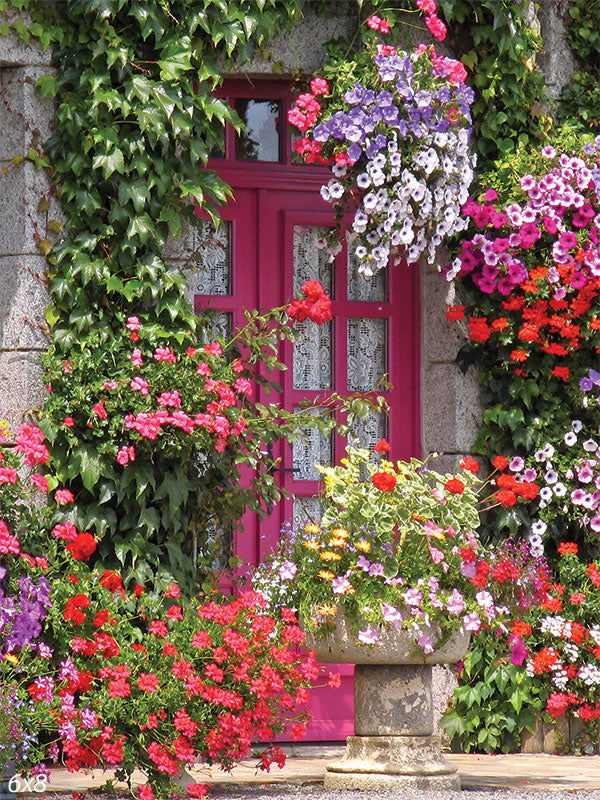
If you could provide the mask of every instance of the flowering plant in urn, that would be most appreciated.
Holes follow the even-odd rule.
[[[318,467],[325,482],[324,513],[320,524],[309,522],[298,530],[289,528],[277,553],[257,578],[258,587],[267,590],[273,603],[298,608],[307,630],[326,637],[343,615],[353,628],[357,641],[365,645],[376,645],[384,628],[409,629],[423,654],[432,653],[441,639],[455,630],[478,632],[482,626],[509,612],[507,608],[498,607],[492,594],[486,588],[490,564],[474,531],[478,528],[482,489],[488,484],[477,477],[478,463],[470,457],[462,459],[460,476],[437,474],[415,458],[408,462],[387,460],[388,442],[382,440],[375,446],[381,457],[378,464],[371,463],[369,451],[347,447],[347,457],[336,467]],[[537,487],[528,481],[517,487],[520,494],[500,488],[500,475],[490,495],[482,500],[486,508],[495,503],[523,502],[537,493]],[[497,468],[503,469],[505,459],[499,456]]]
[[[333,253],[340,244],[343,214],[354,212],[350,237],[358,240],[356,251],[360,271],[368,275],[387,266],[392,257],[406,254],[408,261],[415,261],[425,252],[432,263],[437,248],[445,239],[466,226],[459,210],[467,198],[475,158],[469,153],[470,109],[475,94],[465,84],[466,70],[459,61],[437,54],[434,46],[420,45],[412,54],[398,50],[391,44],[378,41],[378,34],[389,34],[389,22],[374,15],[366,21],[365,48],[312,81],[309,92],[301,92],[289,114],[289,122],[303,133],[294,143],[294,148],[309,163],[331,164],[333,178],[320,189],[323,198],[334,205],[339,225],[330,244]],[[435,28],[436,38],[443,38],[443,32]]]

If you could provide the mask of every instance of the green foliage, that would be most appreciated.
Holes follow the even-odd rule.
[[[205,327],[184,297],[185,280],[180,270],[165,262],[161,253],[168,237],[180,233],[183,218],[194,224],[194,208],[199,206],[215,220],[232,191],[215,173],[205,169],[210,151],[223,146],[225,125],[241,126],[229,105],[211,95],[223,75],[264,48],[272,34],[299,17],[303,0],[216,0],[149,3],[138,0],[76,0],[55,4],[12,1],[11,6],[28,10],[34,22],[28,28],[15,17],[6,17],[11,27],[23,40],[37,39],[45,49],[51,45],[56,74],[39,78],[39,92],[56,100],[56,134],[45,144],[56,189],[67,219],[65,236],[53,247],[48,239],[41,244],[49,262],[47,280],[51,303],[44,314],[50,330],[50,347],[45,359],[47,381],[54,386],[46,408],[44,427],[52,444],[57,474],[74,488],[78,502],[74,514],[79,525],[105,535],[100,549],[105,563],[125,565],[127,578],[145,581],[160,567],[181,575],[187,565],[183,543],[189,537],[190,513],[185,510],[192,492],[194,464],[185,464],[181,453],[148,452],[121,476],[114,468],[114,446],[120,421],[111,426],[83,427],[78,437],[61,427],[66,406],[74,416],[87,416],[99,397],[97,376],[118,377],[125,357],[120,332],[126,315],[142,315],[157,347],[196,341]],[[64,359],[73,358],[79,381],[76,388],[59,379]],[[217,489],[232,500],[232,515],[240,516],[241,494],[226,482]],[[222,455],[210,452],[216,476],[223,475]],[[205,481],[205,492],[194,494],[196,504],[203,503],[216,482]],[[268,498],[273,495],[273,476],[263,475]]]
[[[571,81],[565,86],[561,95],[561,102],[558,107],[558,115],[560,119],[569,121],[580,129],[597,132],[599,123],[598,114],[598,103],[600,99],[598,84],[600,45],[600,7],[598,3],[585,0],[570,0],[566,19],[569,24],[568,30],[571,49],[579,63],[579,69],[572,77]]]
[[[538,690],[523,668],[511,663],[507,656],[505,642],[489,632],[478,634],[474,639],[462,665],[459,685],[453,694],[452,705],[439,722],[450,737],[452,749],[463,752],[508,753],[519,749],[522,734],[526,731],[532,731],[535,723],[535,712],[541,710],[543,703]]]

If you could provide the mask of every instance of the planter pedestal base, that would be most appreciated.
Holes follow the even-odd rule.
[[[402,664],[398,665],[356,665],[355,674],[355,736],[348,737],[345,753],[341,760],[326,766],[325,789],[374,791],[392,789],[460,791],[460,781],[456,768],[444,759],[441,752],[441,738],[433,735],[433,713],[431,687],[431,666],[422,664]]]
[[[443,758],[440,748],[440,736],[352,736],[347,739],[346,751],[341,760],[327,765],[324,783],[325,790],[354,790],[373,791],[397,788],[424,790],[459,791],[461,787],[457,769]]]

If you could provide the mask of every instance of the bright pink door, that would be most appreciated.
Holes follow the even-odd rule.
[[[243,308],[279,306],[296,293],[307,279],[319,279],[333,299],[333,321],[320,326],[305,322],[303,335],[295,345],[285,343],[280,359],[289,366],[279,379],[283,389],[281,399],[292,410],[301,400],[326,396],[330,392],[383,392],[393,410],[390,419],[372,413],[354,432],[362,446],[371,447],[384,435],[391,441],[394,457],[406,458],[419,453],[418,273],[404,264],[367,280],[358,274],[350,246],[345,246],[332,265],[319,245],[325,230],[333,225],[333,213],[318,191],[327,170],[292,164],[289,142],[281,133],[290,91],[281,84],[249,85],[232,83],[227,94],[230,103],[246,114],[250,143],[238,142],[229,131],[225,156],[210,163],[235,190],[235,198],[223,212],[224,223],[216,233],[206,221],[196,235],[200,263],[195,285],[197,309],[215,308],[215,330],[225,331],[243,321]],[[346,442],[336,435],[326,439],[315,431],[306,442],[281,447],[278,479],[294,498],[282,501],[262,523],[253,515],[244,520],[244,531],[234,535],[233,550],[249,564],[257,564],[276,543],[282,524],[290,519],[299,524],[308,517],[318,521],[320,514],[319,494],[322,488],[314,463],[331,464],[343,457]],[[313,692],[312,708],[314,719],[307,738],[315,740],[339,740],[353,733],[353,666],[333,665],[329,668],[342,674],[341,690],[318,689]],[[252,138],[252,125],[265,133],[266,146],[257,147]],[[252,97],[258,98],[256,112],[252,112]],[[260,399],[272,402],[272,395]]]

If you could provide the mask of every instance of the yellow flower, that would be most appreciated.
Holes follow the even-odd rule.
[[[337,611],[337,606],[326,605],[322,605],[317,608],[317,612],[322,615],[329,616],[334,616]]]
[[[334,579],[335,575],[335,574],[329,571],[325,570],[321,570],[318,574],[318,577],[322,578],[322,579],[330,581]]]
[[[345,545],[345,539],[343,538],[337,537],[332,537],[329,541],[328,545],[331,547],[344,547]]]
[[[371,544],[365,540],[363,539],[362,539],[357,542],[356,543],[356,549],[363,552],[369,552],[371,549]]]
[[[341,528],[336,528],[331,531],[331,535],[334,536],[338,538],[344,539],[348,537],[349,536],[349,532],[345,529]]]
[[[307,549],[311,550],[315,550],[319,549],[320,546],[318,541],[312,540],[308,540],[303,542],[303,544]]]
[[[3,655],[4,659],[4,660],[10,662],[8,663],[17,664],[19,663],[19,661],[18,657],[11,653],[7,653]]]
[[[335,552],[331,551],[324,551],[319,554],[321,558],[326,561],[336,561],[341,559],[341,555]]]
[[[320,526],[314,523],[307,523],[304,528],[305,531],[311,534],[318,534],[321,530]]]

